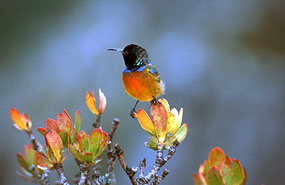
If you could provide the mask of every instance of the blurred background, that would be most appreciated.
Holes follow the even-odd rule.
[[[107,97],[107,107],[102,117],[102,125],[105,131],[109,132],[113,118],[118,117],[121,121],[114,138],[125,150],[125,155],[128,165],[137,167],[140,160],[146,157],[148,170],[154,161],[155,152],[145,147],[144,142],[148,140],[148,134],[143,131],[137,121],[128,116],[134,100],[125,93],[121,80],[122,70],[124,66],[123,59],[118,53],[103,51],[108,48],[122,48],[128,44],[133,43],[143,46],[148,52],[151,60],[157,67],[162,78],[166,83],[166,93],[162,96],[169,101],[171,107],[184,108],[183,122],[189,123],[189,134],[174,156],[165,166],[172,171],[162,184],[192,184],[192,175],[197,172],[199,167],[207,158],[209,151],[215,146],[220,146],[230,158],[237,158],[246,169],[248,177],[247,184],[281,184],[285,182],[284,170],[285,142],[285,17],[285,1],[260,0],[178,1],[157,1],[143,2],[127,1],[47,1],[0,2],[0,95],[1,99],[0,164],[0,184],[28,184],[16,176],[15,172],[19,167],[16,158],[17,151],[23,153],[23,145],[30,143],[26,134],[15,129],[10,118],[10,108],[15,107],[21,112],[27,113],[32,118],[34,135],[44,144],[42,136],[36,131],[37,127],[44,126],[47,118],[56,118],[57,114],[66,109],[74,120],[75,110],[80,110],[83,122],[82,129],[90,133],[92,129],[91,124],[95,119],[85,104],[85,93],[94,89],[97,95],[100,87]],[[64,164],[67,177],[71,180],[78,169],[71,154]],[[131,184],[118,163],[115,169],[118,184]],[[139,107],[149,111],[149,103],[140,103]],[[59,177],[53,172],[53,180]]]

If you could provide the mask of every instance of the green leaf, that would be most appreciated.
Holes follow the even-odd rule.
[[[80,131],[78,134],[78,140],[80,147],[81,152],[89,152],[89,137],[84,131]]]
[[[75,142],[72,146],[70,143],[69,147],[70,145],[70,150],[74,157],[80,161],[84,161],[84,159],[81,153],[79,153],[79,150],[78,152]]]
[[[204,174],[206,174],[207,175],[210,168],[209,161],[207,159],[204,164],[205,164],[204,170]]]
[[[210,170],[208,172],[207,179],[208,185],[223,185],[222,177],[221,176],[217,167],[213,166],[215,167],[210,168]]]
[[[233,180],[233,185],[239,185],[243,184],[243,183],[246,179],[246,177],[245,172],[240,163],[237,159],[233,159],[232,164]]]
[[[98,157],[100,154],[101,156],[101,154],[105,149],[107,145],[108,141],[108,134],[105,132],[103,132],[103,137],[100,144],[99,149],[96,156],[94,157]]]
[[[231,169],[225,164],[221,164],[220,167],[220,173],[223,179],[224,184],[227,185],[232,185],[232,184],[233,179]]]
[[[74,143],[75,142],[77,137],[78,137],[78,132],[80,131],[81,123],[81,118],[80,111],[78,110],[75,115],[75,128],[73,136],[73,140],[72,143]]]
[[[154,149],[152,150],[157,150],[158,145],[158,141],[156,137],[156,136],[151,135],[149,138],[149,141],[144,144],[149,148]]]
[[[35,166],[35,154],[36,152],[33,148],[33,146],[31,142],[28,146],[26,145],[24,145],[25,156],[27,161],[29,164],[34,164]]]
[[[103,138],[103,133],[101,129],[100,128],[96,128],[98,129],[95,129],[91,132],[90,137],[89,143],[90,153],[91,153],[95,156],[97,156],[97,154],[99,150],[100,144]]]
[[[225,161],[225,155],[224,151],[220,148],[218,147],[214,147],[210,152],[208,157],[209,161],[210,167],[214,166],[218,167],[221,162],[224,163]]]
[[[62,141],[64,149],[65,148],[67,148],[69,143],[67,142],[69,141],[68,138],[69,137],[67,132],[65,130],[61,129],[62,130],[59,130],[58,134],[60,137]]]
[[[172,146],[175,140],[176,140],[180,143],[184,140],[187,134],[188,130],[188,126],[187,124],[183,124],[180,128],[166,143],[167,146]]]

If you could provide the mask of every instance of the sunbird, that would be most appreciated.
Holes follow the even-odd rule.
[[[106,50],[109,51],[115,51],[120,52],[123,56],[125,64],[123,71],[122,79],[125,90],[128,94],[136,100],[136,101],[131,110],[130,115],[134,118],[135,109],[139,101],[144,102],[149,102],[152,104],[157,102],[157,97],[164,93],[165,87],[164,83],[161,79],[157,69],[150,61],[147,53],[145,49],[137,45],[133,44],[128,44],[124,49],[112,48]]]

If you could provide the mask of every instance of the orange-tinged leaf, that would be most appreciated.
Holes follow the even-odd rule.
[[[57,122],[59,130],[63,129],[64,130],[70,135],[72,134],[72,130],[73,128],[72,123],[69,118],[65,113],[59,113],[57,117]]]
[[[53,164],[49,162],[46,158],[39,154],[36,156],[36,161],[37,165],[38,165],[45,168],[49,169],[53,169]]]
[[[218,167],[221,162],[223,162],[224,164],[225,160],[225,155],[224,151],[220,148],[218,147],[214,147],[210,152],[208,158],[209,159],[209,163],[211,167],[214,166]]]
[[[48,131],[44,128],[42,127],[40,127],[37,129],[39,133],[40,133],[45,137]]]
[[[53,130],[51,130],[46,134],[46,138],[47,144],[51,150],[53,154],[56,161],[53,162],[60,163],[61,161],[62,155],[61,151],[63,148],[63,144],[61,138],[58,133]]]
[[[54,119],[48,118],[46,121],[46,128],[47,130],[51,130],[51,129],[57,132],[59,131],[58,125],[56,121]]]
[[[102,114],[104,111],[106,107],[107,102],[106,98],[104,94],[101,90],[100,88],[99,91],[99,96],[100,100],[99,105],[99,114]]]
[[[84,155],[84,161],[87,162],[91,163],[95,162],[94,159],[93,154],[88,152],[85,152]]]
[[[24,115],[24,120],[23,119],[22,116],[23,118],[23,114],[21,115],[15,108],[11,108],[10,112],[11,116],[12,119],[15,124],[14,125],[16,128],[20,130],[29,131],[31,126],[31,122],[29,121],[30,122],[24,122],[25,119],[25,121],[27,121],[27,119]]]
[[[72,120],[70,116],[66,110],[65,108],[64,111],[64,112],[70,121],[72,127],[73,123],[72,125]]]
[[[208,185],[223,185],[222,177],[221,176],[219,172],[219,169],[217,167],[213,166],[213,167],[209,169],[207,176],[207,179]]]
[[[143,109],[139,109],[137,114],[134,111],[134,113],[140,124],[143,129],[152,135],[156,135],[156,133],[155,129],[151,120],[147,114]]]
[[[225,157],[225,163],[230,169],[231,167],[232,161],[230,157],[226,156]]]
[[[167,118],[167,113],[165,107],[159,102],[154,104],[151,107],[151,116],[155,130],[156,130],[156,134],[159,140],[159,142],[164,142],[166,136],[167,130],[168,119]]]
[[[194,185],[207,185],[207,184],[204,177],[203,178],[202,174],[194,174],[193,177],[193,181]]]
[[[86,97],[86,103],[90,111],[96,115],[99,115],[99,113],[96,106],[96,102],[95,95],[93,97],[90,92],[87,92]],[[93,94],[95,94],[94,92],[93,90]]]
[[[24,123],[30,123],[31,121],[30,117],[25,113],[21,113],[20,116],[21,114],[21,119],[22,119]]]

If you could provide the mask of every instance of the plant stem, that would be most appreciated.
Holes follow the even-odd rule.
[[[60,181],[57,183],[64,185],[69,185],[69,183],[68,183],[64,173],[64,170],[62,164],[55,164],[54,166],[56,170],[56,171],[60,177]]]

